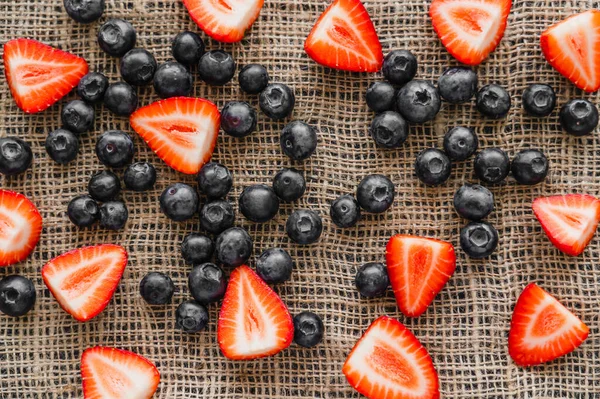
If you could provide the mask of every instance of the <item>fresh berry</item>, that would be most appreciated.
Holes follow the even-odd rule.
[[[323,229],[321,217],[315,211],[302,209],[293,211],[289,217],[286,224],[286,231],[289,238],[297,244],[306,245],[314,243],[320,238]]]
[[[253,249],[253,240],[243,228],[237,227],[232,227],[220,233],[215,243],[216,256],[219,261],[225,265],[235,267],[243,264],[247,261],[251,254]]]
[[[294,160],[300,161],[306,159],[312,155],[316,149],[318,140],[316,130],[311,126],[303,122],[295,120],[287,124],[282,131],[280,138],[280,144],[284,154]]]
[[[72,223],[79,227],[88,227],[95,223],[100,218],[100,210],[98,205],[94,199],[87,195],[82,195],[74,198],[68,203],[67,212],[68,217]]]
[[[293,317],[294,333],[294,342],[298,345],[307,348],[311,348],[317,345],[322,341],[324,334],[324,326],[322,320],[316,313],[305,311]]]
[[[27,113],[36,113],[47,109],[71,91],[88,71],[88,65],[84,59],[31,39],[14,39],[5,43],[3,58],[6,78],[12,95],[18,107]]]
[[[30,279],[17,275],[12,275],[4,277],[0,281],[0,312],[13,317],[19,317],[24,315],[32,309],[36,300],[36,293],[34,284]]]
[[[454,195],[453,203],[456,211],[461,217],[474,221],[478,221],[489,215],[494,210],[494,195],[486,188],[480,185],[466,183],[459,188]]]
[[[530,283],[523,291],[518,299],[513,312],[508,340],[508,350],[511,357],[517,365],[527,367],[551,361],[573,351],[585,341],[589,334],[589,328],[576,316],[571,312],[554,297],[534,283]]]
[[[397,110],[404,118],[413,123],[423,123],[434,119],[440,110],[441,102],[439,94],[435,87],[429,82],[421,80],[413,80],[405,85],[398,91],[396,103]]]
[[[332,203],[330,209],[330,216],[333,222],[340,228],[347,228],[355,226],[361,217],[361,212],[359,204],[353,196],[348,194],[346,195],[342,195],[336,198]]]
[[[243,265],[232,271],[219,316],[217,337],[220,349],[224,356],[233,360],[249,360],[274,355],[290,346],[293,339],[294,331],[293,321],[287,308],[278,295],[251,269],[247,266]]]
[[[445,154],[453,161],[461,161],[466,159],[473,155],[477,151],[479,144],[477,136],[473,129],[461,126],[456,126],[448,131],[445,135],[443,145]]]
[[[306,189],[306,182],[302,173],[294,168],[282,168],[275,176],[273,180],[273,190],[280,199],[287,202],[295,201],[302,197]]]
[[[156,170],[153,165],[147,162],[136,162],[127,167],[124,173],[123,179],[126,187],[131,190],[139,192],[147,191],[153,188],[157,177]]]
[[[552,244],[561,251],[571,256],[577,256],[581,254],[594,236],[600,217],[600,201],[593,196],[582,194],[568,194],[545,197],[541,197],[534,200],[532,207],[535,215]]]
[[[508,113],[511,107],[511,98],[507,91],[499,85],[491,84],[483,87],[478,91],[476,99],[476,106],[479,112],[488,117],[496,119],[504,118]]]
[[[98,32],[97,38],[100,48],[109,55],[115,57],[122,57],[135,46],[136,40],[136,31],[130,22],[117,18],[109,20],[101,26]]]
[[[147,50],[139,48],[134,48],[126,53],[122,58],[120,62],[120,72],[124,81],[133,86],[141,86],[149,84],[152,80],[157,69],[157,63],[155,57]]]
[[[390,208],[393,203],[395,195],[395,187],[389,178],[380,174],[373,174],[367,176],[362,179],[357,188],[357,193],[356,198],[361,208],[370,213],[381,213]]]
[[[204,54],[201,58],[198,65],[198,72],[201,79],[209,85],[222,86],[229,82],[234,77],[236,66],[231,54],[222,50],[213,50]]]
[[[438,80],[438,90],[442,98],[447,101],[455,104],[464,103],[472,99],[475,94],[476,94],[478,85],[478,77],[475,71],[467,67],[451,67],[444,71]]]
[[[370,298],[384,295],[390,283],[386,267],[381,263],[370,262],[363,265],[359,268],[355,278],[355,284],[360,294],[365,297]]]
[[[525,111],[528,115],[536,117],[544,117],[550,115],[556,106],[556,95],[552,87],[546,84],[532,84],[523,91],[522,100],[522,104]]]
[[[368,88],[366,92],[366,102],[368,107],[375,112],[382,112],[394,109],[396,98],[396,92],[394,88],[390,83],[384,82],[373,82]]]
[[[290,278],[293,268],[293,261],[288,252],[281,248],[270,248],[262,253],[256,262],[256,272],[267,284],[276,284],[285,282]]]
[[[127,133],[119,130],[110,130],[112,131],[107,131],[100,136],[96,144],[96,154],[98,158],[104,165],[116,168],[124,166],[128,164],[132,161],[135,152],[133,140]]]
[[[496,249],[498,242],[498,232],[490,223],[478,221],[480,222],[471,222],[460,230],[460,245],[463,251],[471,258],[485,258],[492,254]]]
[[[166,274],[158,272],[150,272],[144,276],[140,282],[139,288],[140,294],[148,305],[164,305],[170,303],[172,297],[175,290],[174,284],[171,278]]]
[[[128,256],[126,250],[119,245],[107,244],[84,247],[67,252],[53,259],[43,266],[41,271],[44,282],[61,307],[78,321],[83,322],[90,320],[103,311],[110,301],[119,283],[127,263]]]
[[[456,265],[456,257],[454,248],[451,243],[431,238],[399,234],[390,238],[386,248],[387,273],[400,310],[408,317],[417,317],[423,314],[454,273]]]
[[[430,355],[414,335],[402,324],[396,320],[386,316],[381,316],[373,322],[351,351],[344,364],[342,370],[350,385],[360,393],[371,399],[436,399],[440,398],[438,377]]]
[[[207,262],[211,259],[215,249],[213,241],[207,236],[196,233],[189,233],[182,242],[181,247],[182,256],[187,264],[199,264]]]
[[[238,101],[232,101],[227,103],[226,103],[221,112],[221,127],[225,133],[231,136],[239,138],[250,135],[256,128],[257,120],[256,110],[246,102]]]
[[[404,118],[399,113],[392,111],[385,111],[375,116],[370,126],[369,133],[377,145],[384,148],[398,148],[405,142],[408,136],[408,125]]]
[[[77,86],[77,93],[81,99],[89,103],[93,104],[101,102],[109,85],[108,78],[101,73],[95,72],[91,72],[82,77]]]
[[[0,173],[6,176],[12,176],[20,174],[26,171],[31,166],[33,159],[32,151],[30,145],[25,141],[15,137],[4,137],[0,139]]]
[[[194,299],[201,304],[206,305],[219,301],[224,296],[227,285],[227,281],[223,270],[213,263],[204,263],[194,266],[188,277],[188,284],[190,292]]]
[[[382,71],[386,80],[395,85],[402,86],[412,80],[416,74],[418,65],[417,60],[413,53],[407,50],[393,50],[386,55],[383,61],[383,67]]]
[[[115,199],[121,191],[121,184],[117,175],[110,171],[105,170],[94,174],[90,179],[88,183],[88,191],[91,197],[98,201],[107,201]]]
[[[258,184],[244,188],[239,198],[239,211],[249,220],[259,223],[263,223],[269,221],[278,213],[279,207],[279,199],[272,188],[266,185]]]
[[[105,0],[63,0],[64,6],[67,13],[71,18],[77,22],[86,24],[98,20],[103,14],[105,6]]]
[[[125,225],[128,219],[129,214],[126,206],[124,202],[120,201],[109,201],[103,203],[100,207],[100,225],[104,228],[112,230],[121,230]]]
[[[268,72],[264,66],[257,64],[249,64],[242,68],[238,75],[238,81],[241,89],[248,94],[257,94],[264,90],[268,84],[269,80]]]
[[[208,309],[195,301],[189,300],[181,303],[176,310],[176,327],[187,333],[193,333],[201,331],[206,328],[209,318]]]
[[[117,116],[129,116],[135,111],[138,105],[138,97],[133,87],[124,82],[119,82],[109,85],[103,97],[104,106]]]
[[[530,149],[526,150],[523,150],[516,154],[511,163],[511,167],[512,175],[518,183],[526,185],[534,185],[543,181],[547,175],[549,166],[546,156],[539,150]]]
[[[176,183],[164,189],[159,199],[162,212],[170,219],[178,222],[187,220],[193,217],[197,212],[199,205],[199,199],[198,195],[194,189],[188,185],[183,183]]]
[[[308,56],[321,65],[335,69],[356,72],[376,72],[381,69],[383,61],[382,48],[374,26],[364,5],[358,0],[334,0],[318,19],[305,41],[304,48]]]
[[[61,113],[61,120],[64,128],[74,133],[82,133],[90,130],[94,124],[95,112],[92,106],[81,100],[73,100],[63,106]]]
[[[271,119],[276,120],[280,120],[285,118],[291,114],[295,105],[295,95],[293,90],[287,85],[279,83],[273,83],[267,85],[265,89],[259,94],[259,105],[264,114]]]
[[[172,98],[155,102],[136,111],[130,118],[130,123],[132,127],[158,156],[173,169],[186,174],[196,174],[212,155],[219,131],[220,115],[216,106],[207,100],[196,98]]]
[[[197,65],[205,50],[205,44],[201,37],[196,33],[189,31],[185,31],[178,34],[173,40],[171,49],[173,57],[180,63],[187,66]]]
[[[36,207],[28,198],[21,194],[11,191],[0,189],[0,243],[0,267],[11,265],[22,261],[29,256],[39,241],[42,228],[42,218]]]
[[[598,125],[599,119],[599,115],[597,107],[592,103],[584,99],[574,99],[562,106],[560,112],[560,123],[563,129],[568,133],[575,136],[582,136],[592,133]]]
[[[203,230],[213,234],[218,234],[233,226],[235,218],[233,207],[229,202],[219,199],[215,199],[205,204],[200,211],[200,225]]]
[[[226,166],[216,162],[209,162],[202,167],[197,177],[198,186],[201,193],[211,198],[222,198],[226,196],[231,189],[233,182],[232,175]]]
[[[498,148],[486,148],[477,154],[474,160],[474,171],[476,176],[485,183],[494,184],[503,181],[507,176],[510,170],[510,161],[506,153],[502,150]]]
[[[69,130],[59,128],[49,133],[45,142],[45,149],[51,159],[60,164],[66,164],[76,159],[79,151],[79,141],[77,136]]]
[[[154,76],[154,80],[153,85],[156,92],[161,98],[168,98],[173,97],[188,96],[191,94],[193,87],[192,75],[186,66],[178,62],[173,61],[169,61],[162,64],[158,67]]]

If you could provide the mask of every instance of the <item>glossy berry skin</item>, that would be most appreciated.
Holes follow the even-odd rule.
[[[333,222],[340,228],[346,228],[355,226],[359,220],[361,215],[360,205],[352,195],[341,195],[332,202],[330,209],[330,216]]]
[[[112,130],[104,133],[100,136],[96,144],[96,154],[101,163],[107,166],[117,168],[129,164],[133,158],[134,154],[134,144],[132,138],[125,132],[118,130]]]
[[[173,57],[180,63],[187,66],[196,65],[199,61],[205,51],[205,44],[199,35],[193,32],[185,31],[178,34],[173,40],[171,49]]]
[[[313,154],[317,147],[317,134],[315,129],[311,126],[303,122],[295,120],[287,124],[282,131],[280,138],[280,144],[284,154],[294,160],[300,161],[308,158]]]
[[[205,204],[200,211],[200,225],[203,230],[213,234],[218,234],[233,226],[235,220],[235,216],[233,208],[229,202],[219,199],[217,199]]]
[[[294,328],[294,342],[298,345],[307,348],[311,348],[317,345],[322,341],[324,334],[324,326],[320,317],[312,312],[305,311],[295,316],[293,320]]]
[[[451,161],[462,161],[473,155],[477,150],[479,145],[478,138],[474,130],[470,128],[458,126],[451,129],[445,134],[443,143],[444,151]]]
[[[551,86],[544,84],[532,84],[523,91],[522,100],[522,104],[525,111],[528,115],[536,117],[544,117],[550,115],[556,106],[556,94]]]
[[[229,82],[233,77],[235,73],[236,65],[230,53],[220,50],[212,50],[202,55],[198,64],[198,72],[201,79],[209,85],[222,86]]]
[[[193,88],[192,81],[192,76],[187,67],[180,63],[173,61],[169,61],[160,65],[156,71],[153,84],[156,92],[161,98],[166,98],[184,96],[189,96]]]
[[[562,106],[560,112],[560,123],[563,129],[568,133],[575,136],[582,136],[592,133],[598,125],[599,119],[598,108],[592,103],[583,99],[574,99]]]
[[[0,174],[7,176],[11,176],[20,174],[26,171],[30,166],[33,160],[33,156],[31,148],[27,142],[15,137],[4,137],[0,139]]]
[[[289,217],[286,224],[286,231],[289,238],[296,243],[302,245],[307,245],[315,242],[320,238],[323,227],[321,218],[315,211],[302,209],[293,211]]]
[[[516,154],[511,163],[511,171],[513,176],[518,183],[526,185],[534,185],[543,181],[547,177],[549,166],[548,160],[542,151],[534,149],[526,149],[528,150],[523,150]]]
[[[487,148],[478,153],[474,161],[474,172],[477,177],[484,182],[491,184],[499,183],[506,178],[510,170],[510,161],[506,153],[502,150],[498,148]]]
[[[242,68],[238,75],[238,81],[241,89],[248,94],[257,94],[264,90],[268,84],[269,80],[268,72],[264,66],[257,64],[248,64]]]
[[[215,242],[216,258],[222,263],[227,266],[236,267],[245,263],[251,255],[253,248],[253,241],[249,234],[243,228],[237,227],[231,227],[220,234]]]
[[[413,79],[416,74],[418,64],[415,56],[409,50],[394,50],[387,54],[384,59],[382,71],[386,79],[391,83],[397,85],[404,85]]]
[[[358,269],[355,279],[355,284],[360,294],[365,297],[369,298],[378,297],[384,295],[390,283],[386,266],[381,263],[370,262],[363,265]]]
[[[136,42],[136,32],[131,23],[124,20],[115,18],[109,20],[101,26],[98,32],[98,42],[101,49],[109,55],[115,57],[121,57],[134,47]]]
[[[34,284],[31,280],[19,275],[12,275],[4,277],[0,281],[0,312],[13,317],[19,317],[24,315],[32,309],[36,300],[36,293]]]
[[[118,116],[129,116],[135,111],[138,105],[138,98],[136,93],[132,86],[124,82],[117,82],[110,85],[109,86],[106,91],[103,98],[104,104],[111,112]]]
[[[231,136],[239,138],[250,135],[256,129],[257,117],[256,112],[252,106],[245,102],[237,101],[233,101],[226,103],[221,112],[221,127],[225,133]]]
[[[395,188],[390,179],[383,175],[379,174],[373,174],[367,176],[362,179],[357,188],[357,201],[361,208],[370,213],[382,213],[389,209],[393,203],[395,195]]]
[[[61,113],[61,120],[64,128],[74,133],[80,133],[85,132],[91,129],[94,123],[95,113],[93,107],[81,100],[74,100],[63,106]]]
[[[403,145],[408,136],[408,125],[404,119],[399,113],[392,111],[385,111],[375,116],[370,126],[369,133],[377,145],[377,146],[385,148],[397,148]]]
[[[259,106],[264,114],[271,119],[276,120],[280,120],[285,118],[291,114],[295,105],[295,95],[292,89],[287,85],[279,83],[271,83],[273,84],[268,84],[264,90],[260,92],[259,99]]]
[[[96,173],[91,177],[88,183],[88,191],[91,197],[98,201],[104,202],[112,200],[116,198],[120,192],[121,188],[121,184],[117,175],[110,171],[104,170]]]
[[[185,301],[179,305],[176,311],[176,327],[186,333],[193,333],[201,331],[207,326],[209,319],[209,315],[206,307],[192,300]]]
[[[214,252],[214,243],[210,238],[204,235],[196,233],[190,233],[183,239],[181,246],[181,252],[184,259],[187,264],[199,264],[207,262],[210,260]]]
[[[288,202],[295,201],[302,197],[306,189],[306,182],[302,173],[294,168],[282,168],[275,176],[273,180],[273,189],[276,195],[282,200]]]
[[[98,20],[103,14],[105,7],[105,0],[64,0],[63,3],[67,13],[74,21],[86,24]]]
[[[157,178],[156,170],[153,165],[147,162],[137,162],[128,166],[125,171],[123,178],[125,186],[129,189],[138,192],[148,191],[153,188]]]
[[[227,285],[227,280],[222,269],[213,263],[203,263],[193,267],[188,277],[188,286],[191,294],[196,301],[204,306],[218,301],[224,297]]]
[[[478,221],[489,215],[494,210],[494,195],[486,188],[477,184],[470,184],[466,183],[458,189],[454,195],[453,201],[455,210],[462,217],[474,221]]]
[[[72,223],[79,227],[88,227],[95,223],[100,218],[100,210],[98,205],[94,199],[87,195],[82,195],[72,199],[69,203],[67,209],[67,215]]]
[[[399,90],[397,95],[396,106],[399,113],[408,121],[414,123],[423,123],[434,119],[440,110],[441,102],[439,94],[435,87],[429,82],[421,80],[415,80],[408,83]]]
[[[480,113],[490,118],[497,119],[504,118],[508,113],[511,107],[511,100],[510,96],[506,90],[500,86],[495,84],[491,84],[483,87],[478,91],[476,99],[476,107]]]
[[[396,92],[394,87],[390,83],[384,82],[373,82],[368,88],[366,92],[366,102],[368,107],[375,112],[382,112],[394,109],[396,97]]]
[[[138,48],[134,48],[126,53],[121,59],[120,64],[120,72],[124,81],[133,86],[143,86],[149,84],[153,78],[157,68],[157,63],[155,58],[151,53],[144,49]]]
[[[159,200],[161,211],[170,219],[178,222],[187,220],[193,217],[197,212],[199,204],[199,198],[195,190],[187,184],[181,183],[175,183],[175,184],[168,186],[162,193]]]
[[[70,131],[65,129],[59,128],[49,133],[45,142],[45,147],[46,151],[52,160],[59,164],[67,164],[72,161],[75,160],[78,154],[79,146],[79,141],[77,135]]]
[[[102,101],[105,93],[109,85],[108,78],[101,73],[96,72],[92,72],[85,75],[80,81],[77,87],[77,93],[81,99],[88,103],[94,104]]]
[[[139,290],[140,294],[147,304],[152,305],[165,305],[170,303],[175,290],[174,284],[171,278],[166,274],[159,272],[150,272],[143,277],[139,285]]]
[[[197,177],[199,191],[210,198],[221,198],[226,196],[231,189],[233,182],[232,175],[226,166],[216,162],[209,162],[202,167]]]
[[[256,262],[256,269],[257,273],[263,280],[269,284],[278,284],[289,280],[293,269],[293,261],[288,252],[281,248],[270,248],[262,253]]]
[[[482,258],[487,257],[493,253],[497,246],[498,242],[498,232],[491,224],[484,222],[472,222],[460,230],[460,245],[463,251],[471,258]]]
[[[279,199],[272,188],[266,185],[259,184],[247,187],[242,192],[239,198],[239,210],[248,220],[259,223],[263,223],[269,221],[278,213],[279,207]]]
[[[415,172],[418,179],[425,184],[430,186],[434,186],[442,184],[448,180],[451,172],[451,161],[445,153],[435,148],[430,148],[422,151],[418,154],[415,163]]]
[[[441,97],[445,100],[455,104],[464,103],[472,99],[475,94],[476,94],[478,85],[478,78],[476,72],[467,67],[452,67],[445,70],[438,80],[438,90]]]
[[[124,202],[120,201],[109,201],[103,203],[100,207],[100,225],[104,228],[111,230],[121,230],[125,225],[128,219],[128,210]]]

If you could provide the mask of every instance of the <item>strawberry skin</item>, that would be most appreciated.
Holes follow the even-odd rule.
[[[556,299],[533,282],[524,289],[515,306],[512,318],[508,342],[509,353],[517,365],[524,366],[530,366],[548,362],[573,351],[582,344],[589,335],[589,328],[577,317],[567,309]]]
[[[400,310],[408,317],[417,317],[424,313],[435,297],[454,273],[456,265],[456,257],[453,245],[447,242],[435,239],[408,235],[396,235],[390,238],[386,248],[386,260],[389,277]]]
[[[0,189],[0,267],[11,265],[25,260],[31,253],[39,241],[42,229],[42,218],[36,206],[26,197],[22,194],[7,190]]]
[[[13,97],[17,105],[26,113],[36,113],[44,110],[51,106],[71,91],[88,71],[88,63],[82,58],[31,39],[20,38],[5,42],[3,57],[6,77]]]
[[[306,39],[304,47],[306,53],[316,62],[327,67],[340,70],[355,72],[376,72],[381,69],[383,62],[383,55],[381,45],[374,26],[367,11],[360,0],[334,0],[319,18]]]
[[[430,355],[414,335],[401,322],[386,316],[382,316],[375,320],[355,345],[348,357],[342,369],[350,385],[360,393],[370,399],[436,399],[440,398],[438,377]]]

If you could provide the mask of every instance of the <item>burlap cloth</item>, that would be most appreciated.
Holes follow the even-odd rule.
[[[189,335],[174,329],[174,312],[178,303],[190,297],[187,287],[188,270],[178,249],[185,234],[199,230],[198,219],[187,223],[170,222],[158,209],[158,195],[169,184],[180,181],[195,185],[194,177],[176,173],[159,160],[130,128],[127,118],[116,118],[98,105],[95,130],[82,135],[80,156],[65,168],[50,161],[43,148],[46,134],[60,125],[61,102],[38,115],[26,115],[15,106],[3,76],[0,85],[0,136],[15,135],[31,142],[36,161],[26,174],[13,178],[0,177],[0,186],[26,194],[37,204],[44,218],[43,238],[27,262],[1,270],[0,276],[21,273],[35,281],[38,297],[34,311],[19,319],[0,316],[0,398],[73,398],[82,396],[78,362],[83,349],[99,344],[130,349],[155,361],[161,373],[159,398],[358,398],[341,373],[343,361],[356,340],[375,317],[385,314],[400,318],[428,348],[439,374],[443,398],[600,398],[599,277],[600,238],[595,238],[581,257],[568,258],[553,248],[530,211],[531,199],[544,194],[579,192],[599,195],[600,147],[597,135],[576,139],[559,130],[557,112],[540,121],[523,115],[519,93],[531,82],[549,83],[557,90],[559,106],[580,93],[545,62],[539,47],[539,34],[550,24],[576,12],[599,6],[599,2],[515,1],[506,33],[497,50],[478,69],[480,85],[493,82],[509,88],[514,106],[506,120],[495,121],[483,119],[471,104],[456,106],[445,104],[434,122],[410,127],[410,138],[400,150],[378,150],[366,132],[372,116],[363,98],[368,84],[382,77],[329,71],[312,62],[303,52],[303,41],[328,1],[267,0],[257,22],[241,43],[226,46],[207,39],[207,48],[231,50],[238,65],[254,62],[266,64],[273,81],[284,82],[294,87],[297,101],[293,117],[314,124],[319,130],[319,148],[305,163],[290,162],[279,149],[279,134],[285,122],[274,123],[260,113],[257,132],[244,140],[221,135],[213,157],[233,171],[235,186],[229,198],[235,204],[243,187],[256,183],[269,184],[280,167],[293,166],[306,172],[308,190],[298,203],[282,205],[278,216],[267,224],[252,224],[237,214],[236,223],[248,229],[255,241],[255,256],[268,247],[282,246],[294,256],[295,268],[291,281],[276,287],[293,314],[310,309],[322,315],[327,330],[324,342],[311,351],[294,345],[274,358],[247,362],[231,362],[220,355],[216,339],[217,305],[210,306],[210,324],[204,332]],[[482,147],[501,146],[510,156],[527,147],[542,148],[550,160],[550,173],[545,183],[534,187],[518,186],[512,178],[494,188],[496,211],[487,219],[499,229],[500,241],[496,254],[484,261],[468,260],[458,246],[458,231],[466,223],[453,212],[452,194],[463,182],[474,181],[471,161],[455,163],[449,183],[437,188],[426,188],[414,177],[413,162],[420,149],[441,145],[444,131],[457,124],[475,127]],[[357,268],[367,261],[383,261],[387,239],[398,232],[426,235],[448,240],[457,245],[458,265],[455,274],[423,316],[409,320],[398,311],[391,289],[383,299],[360,299],[353,282]],[[125,230],[118,232],[75,228],[65,216],[68,200],[85,192],[90,174],[103,169],[93,152],[97,135],[111,128],[132,132],[136,145],[135,160],[149,160],[158,167],[158,182],[148,193],[121,192],[131,214]],[[130,261],[114,298],[103,313],[88,323],[78,323],[60,308],[41,281],[40,269],[47,260],[74,247],[104,242],[122,243],[129,251]],[[572,354],[539,368],[518,369],[507,356],[507,337],[512,309],[523,286],[534,281],[556,296],[586,322],[591,330],[589,339]],[[0,41],[28,36],[86,57],[91,68],[119,80],[117,60],[106,56],[96,44],[97,23],[82,26],[69,19],[60,0],[0,0]],[[418,78],[435,80],[447,65],[457,64],[441,46],[428,19],[428,1],[369,0],[366,4],[385,50],[408,48],[419,58]],[[104,18],[119,17],[130,20],[138,32],[138,45],[152,52],[160,63],[170,59],[170,39],[185,28],[199,32],[179,0],[108,1]],[[382,215],[366,215],[356,228],[338,230],[328,216],[330,202],[341,193],[353,193],[359,180],[368,173],[386,173],[398,187],[394,206]],[[319,244],[303,247],[291,243],[285,233],[284,224],[293,208],[313,208],[323,216],[324,232]],[[141,277],[155,269],[172,275],[178,289],[171,306],[149,308],[137,292]],[[242,99],[258,107],[257,97],[241,94],[236,79],[222,88],[210,87],[195,78],[194,95],[212,100],[220,107],[231,99]],[[141,105],[157,99],[151,87],[140,89]],[[598,103],[597,95],[584,95]]]

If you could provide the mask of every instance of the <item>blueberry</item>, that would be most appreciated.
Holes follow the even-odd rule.
[[[101,26],[98,32],[98,41],[100,48],[110,56],[121,57],[134,47],[136,40],[136,32],[131,23],[124,20],[115,18],[108,21]],[[76,2],[80,0],[72,0]]]
[[[415,172],[418,179],[427,185],[434,186],[442,184],[448,180],[451,172],[451,161],[445,153],[435,148],[429,148],[420,152],[417,156],[415,163]]]
[[[282,168],[275,176],[273,180],[273,190],[280,199],[287,202],[295,201],[302,197],[306,189],[306,183],[303,174],[294,168]]]
[[[79,227],[86,227],[90,226],[96,222],[100,215],[99,206],[93,198],[87,195],[83,195],[76,197],[69,202],[67,209],[67,215],[72,223]]]
[[[452,67],[445,70],[438,80],[438,90],[441,97],[448,102],[456,104],[467,102],[474,96],[477,91],[478,83],[478,78],[476,73],[471,68],[465,67]]]
[[[103,14],[105,7],[105,0],[63,0],[64,6],[67,13],[74,21],[86,24],[98,20]]]
[[[238,78],[240,88],[245,92],[249,94],[257,94],[264,90],[268,84],[269,78],[268,72],[264,66],[256,64],[250,64],[243,67],[239,73]]]
[[[279,209],[279,199],[272,188],[266,185],[260,184],[256,184],[245,188],[242,192],[239,198],[239,208],[241,213],[249,220],[259,223],[263,223],[273,218],[277,213]]]
[[[116,168],[121,167],[131,162],[134,155],[134,144],[132,138],[125,132],[118,130],[110,130],[112,131],[107,131],[100,136],[96,144],[96,154],[99,160],[105,165]]]
[[[202,55],[198,65],[198,73],[203,81],[210,85],[222,86],[229,82],[234,76],[236,65],[230,53],[220,50],[212,50]]]
[[[526,185],[534,185],[543,181],[547,175],[549,166],[546,156],[540,150],[530,149],[523,150],[516,154],[512,161],[511,166],[512,175],[518,183]]]
[[[115,199],[118,195],[120,193],[121,187],[120,181],[117,175],[110,171],[105,170],[94,174],[90,179],[88,183],[88,191],[91,197],[98,201],[107,201]]]
[[[199,264],[207,262],[210,260],[214,252],[214,243],[209,237],[196,233],[189,233],[184,239],[181,244],[181,249],[182,255],[186,263],[191,264]]]
[[[144,276],[140,282],[139,287],[140,294],[145,301],[150,305],[164,305],[170,303],[170,302],[175,290],[174,284],[171,278],[166,274],[159,272],[150,272]]]
[[[253,248],[253,240],[243,228],[237,227],[231,227],[220,234],[217,238],[215,245],[217,259],[222,263],[228,266],[236,267],[245,263],[251,255]]]
[[[510,168],[510,162],[508,157],[504,151],[498,148],[487,148],[478,153],[474,161],[474,171],[476,176],[481,180],[487,183],[492,184],[498,183],[504,180],[508,175]]]
[[[193,333],[201,331],[208,325],[209,315],[206,307],[192,300],[188,300],[179,305],[176,311],[176,327],[187,333]]]
[[[159,66],[154,76],[154,88],[157,94],[162,98],[166,98],[182,96],[189,96],[193,89],[192,80],[192,76],[187,67],[180,63],[173,61],[168,61]]]
[[[194,266],[189,274],[188,281],[188,286],[191,294],[196,301],[201,304],[206,305],[216,302],[223,298],[227,285],[227,281],[224,273],[222,269],[213,263],[205,263]]]
[[[197,212],[199,204],[199,198],[195,190],[187,184],[181,183],[175,183],[175,184],[168,186],[162,193],[160,197],[160,207],[163,213],[170,219],[177,222],[187,220],[193,217]]]
[[[453,201],[455,210],[462,217],[474,221],[478,221],[489,215],[494,210],[494,195],[486,188],[477,184],[470,184],[466,183],[458,189],[454,195]]]
[[[362,179],[357,188],[357,193],[356,198],[361,208],[368,212],[375,213],[380,213],[384,212],[392,206],[395,195],[395,189],[393,184],[389,178],[380,174],[374,174],[366,176]]]
[[[61,113],[61,119],[64,128],[74,133],[80,133],[85,132],[91,129],[94,123],[95,113],[93,107],[81,100],[73,100],[63,106]]]
[[[200,222],[201,228],[212,234],[218,234],[227,229],[233,226],[235,217],[232,205],[228,201],[218,199],[207,203],[203,206],[200,212]]]
[[[0,281],[0,312],[1,312],[9,316],[16,317],[22,316],[29,312],[34,306],[36,299],[36,293],[34,284],[30,279],[17,275],[12,275],[4,277]]]
[[[451,129],[445,134],[443,143],[444,151],[452,161],[461,161],[466,159],[473,155],[477,150],[479,145],[477,136],[474,130],[470,128],[458,126]]]
[[[294,160],[303,160],[311,156],[317,148],[317,133],[313,127],[301,121],[292,121],[286,125],[282,131],[280,138],[280,144],[283,151],[287,156]]]
[[[232,101],[227,103],[226,103],[221,112],[221,127],[225,133],[231,136],[241,138],[249,135],[256,129],[257,118],[256,111],[248,103],[239,101]]]
[[[390,283],[386,266],[381,263],[373,263],[366,263],[359,268],[355,278],[355,284],[360,294],[365,297],[370,298],[384,295]]]
[[[588,101],[583,99],[574,99],[562,106],[560,112],[560,123],[563,129],[568,133],[575,136],[582,136],[592,133],[597,126],[599,121],[599,116],[598,111],[595,105]]]
[[[538,117],[544,117],[550,115],[556,106],[556,95],[552,87],[545,84],[532,84],[523,91],[522,102],[525,112],[531,116]]]
[[[231,173],[226,166],[216,162],[209,162],[202,167],[197,177],[198,186],[201,193],[206,195],[210,198],[221,198],[226,196],[231,189],[233,182]]]
[[[109,201],[103,203],[100,207],[100,225],[104,228],[112,230],[121,230],[125,225],[128,219],[128,210],[125,204],[121,201]]]
[[[129,116],[135,111],[138,105],[138,98],[136,93],[132,86],[124,82],[119,82],[109,85],[103,97],[104,104],[111,112],[118,116]]]
[[[496,249],[498,242],[498,232],[491,224],[484,222],[472,222],[460,230],[460,245],[464,252],[471,258],[483,258],[489,256]]]
[[[387,80],[393,84],[400,85],[404,85],[413,79],[416,74],[417,68],[417,61],[415,56],[408,50],[393,50],[385,56],[382,69],[384,75]]]
[[[321,217],[315,211],[302,209],[293,211],[289,217],[286,224],[286,231],[289,238],[297,244],[305,245],[315,243],[320,237],[323,229]]]
[[[134,48],[126,53],[122,58],[120,64],[120,71],[124,81],[133,86],[141,86],[146,85],[151,82],[157,69],[157,63],[155,58],[151,53],[144,49],[138,48]]]
[[[346,228],[355,226],[359,220],[361,215],[361,211],[358,203],[352,195],[343,195],[336,198],[332,203],[330,209],[330,216],[333,222],[340,228]]]
[[[79,82],[77,89],[77,93],[82,100],[93,104],[102,101],[109,84],[106,76],[101,73],[92,72],[85,75]]]
[[[172,43],[172,53],[174,58],[180,63],[188,66],[197,65],[205,50],[205,44],[199,35],[193,32],[185,31],[178,34],[174,39]]]
[[[399,113],[410,122],[415,123],[423,123],[434,119],[440,110],[441,104],[439,93],[431,83],[421,80],[415,80],[408,83],[399,90],[397,95],[396,106]]]
[[[59,128],[49,133],[45,142],[45,149],[51,159],[60,164],[66,164],[76,159],[79,148],[79,141],[77,136],[69,130]]]
[[[295,95],[292,89],[287,85],[279,83],[274,83],[272,84],[268,84],[264,90],[260,92],[259,101],[259,105],[264,114],[271,119],[276,120],[280,120],[285,118],[291,114],[295,105]]]
[[[272,248],[263,252],[257,260],[256,263],[256,270],[258,275],[266,282],[270,284],[276,284],[285,282],[290,279],[293,267],[293,261],[288,252],[281,248]]]
[[[404,119],[399,113],[392,111],[385,111],[375,116],[370,126],[369,132],[376,144],[381,147],[388,148],[396,148],[401,146],[406,140],[408,136],[408,125]]]
[[[324,334],[324,326],[320,317],[314,313],[306,311],[295,316],[293,320],[294,326],[294,341],[297,345],[308,348],[314,347],[322,341]]]
[[[128,166],[125,171],[123,180],[127,188],[134,191],[141,192],[149,190],[153,188],[157,177],[156,170],[153,165],[147,162],[137,162]]]
[[[15,137],[5,137],[0,139],[0,173],[6,176],[11,176],[20,174],[26,171],[31,165],[33,160],[33,156],[31,148],[27,142]]]
[[[375,112],[381,112],[391,110],[394,108],[396,97],[396,93],[394,87],[390,84],[386,82],[373,82],[368,88],[366,92],[366,102],[368,107]]]
[[[499,119],[505,117],[508,113],[511,107],[511,100],[510,96],[506,90],[500,86],[495,84],[491,84],[483,87],[478,91],[476,99],[476,107],[480,113],[490,118]]]

